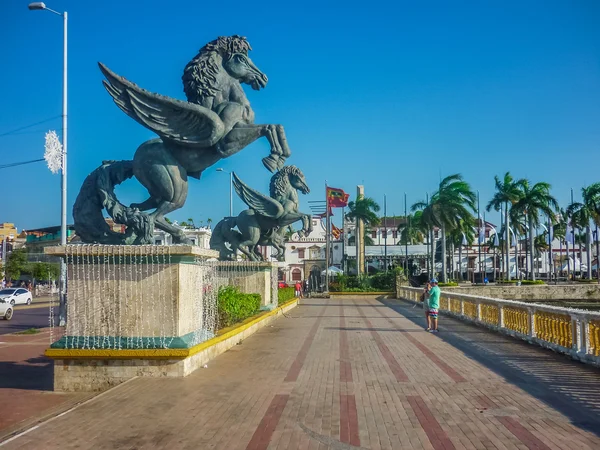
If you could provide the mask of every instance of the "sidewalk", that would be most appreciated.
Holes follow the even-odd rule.
[[[600,415],[600,370],[572,362],[554,353],[441,316],[439,335],[423,332],[422,310],[403,302],[357,298],[309,299],[269,327],[262,330],[185,379],[133,379],[5,444],[5,449],[327,449],[460,449],[543,449],[600,448]]]
[[[16,432],[38,421],[44,417],[62,411],[80,399],[90,397],[85,394],[65,394],[52,392],[53,384],[53,370],[52,361],[44,357],[44,351],[50,343],[50,329],[43,329],[37,334],[8,334],[0,336],[0,441],[7,435]]]

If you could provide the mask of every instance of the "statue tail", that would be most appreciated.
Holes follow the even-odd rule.
[[[114,187],[133,176],[133,161],[105,161],[86,178],[76,199],[73,209],[75,231],[82,241],[88,243],[117,244],[126,244],[137,243],[142,239],[152,242],[153,224],[148,215],[126,206],[119,202],[114,192]],[[104,208],[113,219],[116,224],[128,225],[127,232],[123,233],[113,231],[106,221],[103,214]]]
[[[211,235],[210,244],[211,249],[219,251],[221,260],[235,259],[235,249],[237,249],[237,245],[241,240],[241,233],[238,231],[233,229],[237,224],[237,217],[227,217],[218,222],[214,228]]]

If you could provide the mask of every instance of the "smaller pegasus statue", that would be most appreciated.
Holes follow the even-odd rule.
[[[294,166],[285,166],[272,176],[270,184],[270,198],[244,184],[235,173],[233,174],[235,191],[249,208],[243,211],[236,217],[227,217],[220,221],[214,228],[210,242],[210,248],[220,251],[220,260],[235,260],[238,250],[252,261],[265,260],[258,250],[259,245],[270,245],[276,249],[275,257],[280,261],[284,261],[285,253],[285,240],[283,235],[288,226],[298,221],[302,221],[302,228],[299,234],[303,236],[312,232],[312,216],[299,211],[299,200],[297,191],[307,194],[310,190],[300,169]]]

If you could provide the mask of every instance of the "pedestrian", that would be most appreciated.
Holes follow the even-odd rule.
[[[440,296],[441,292],[436,279],[432,279],[430,282],[432,286],[429,292],[429,308],[428,321],[430,324],[430,329],[428,331],[432,333],[438,333],[438,315]]]
[[[427,326],[426,327],[426,331],[429,331],[431,329],[431,325],[429,315],[429,303],[430,293],[432,286],[430,282],[427,282],[421,297],[422,297],[422,301],[425,314],[426,322]]]
[[[301,281],[296,281],[295,286],[295,296],[298,298],[302,298],[302,286],[300,282]]]

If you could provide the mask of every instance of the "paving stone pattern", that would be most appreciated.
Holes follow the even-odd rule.
[[[208,366],[183,379],[138,378],[117,387],[5,445],[6,449],[315,449],[584,449],[600,448],[600,371],[547,351],[444,316],[440,317],[440,334],[425,333],[423,311],[403,301],[358,298],[308,299],[283,317],[212,361]]]

